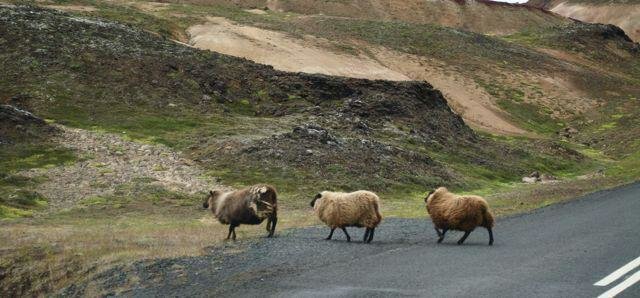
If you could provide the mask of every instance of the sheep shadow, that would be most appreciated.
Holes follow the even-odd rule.
[[[438,237],[430,221],[423,219],[388,218],[376,230],[375,236],[372,242],[367,245],[377,247],[414,246],[412,245],[437,246],[470,246],[475,247],[488,246],[488,239],[485,231],[481,230],[473,231],[463,245],[457,245],[458,238],[462,237],[463,233],[458,231],[450,231],[445,239],[443,243],[437,244]],[[351,241],[346,241],[344,234],[337,229],[331,240],[325,240],[330,231],[329,227],[323,226],[310,227],[294,229],[283,235],[283,238],[302,240],[320,245],[324,243],[341,244],[345,243],[364,244],[362,238],[366,229],[352,227],[347,229],[351,237]],[[495,242],[493,246],[497,246]]]

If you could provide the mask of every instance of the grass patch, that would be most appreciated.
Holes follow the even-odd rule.
[[[27,143],[20,143],[16,144],[3,146],[0,151],[0,219],[9,219],[27,216],[32,216],[34,211],[43,209],[47,204],[47,199],[33,189],[44,180],[41,178],[32,178],[18,175],[19,171],[41,168],[48,168],[72,163],[76,160],[76,156],[69,150],[38,143],[33,144]]]
[[[502,99],[497,101],[498,106],[509,114],[510,117],[517,121],[517,123],[529,130],[545,134],[551,134],[556,132],[563,127],[546,112],[538,106],[530,103],[521,102],[510,100]]]
[[[15,145],[5,146],[0,151],[0,173],[8,174],[23,170],[37,168],[44,168],[67,164],[74,162],[76,157],[70,150],[64,149],[49,145],[39,144],[28,144],[23,143]]]
[[[496,102],[501,109],[508,113],[507,116],[524,128],[528,130],[543,134],[552,134],[562,128],[562,124],[550,116],[550,112],[542,107],[525,101],[525,93],[523,90],[510,87],[507,85],[491,83],[477,79],[478,83],[490,94],[496,98]]]
[[[611,167],[607,168],[606,173],[608,176],[619,177],[624,181],[632,181],[638,179],[640,176],[640,151],[635,151],[637,152],[632,153],[625,157],[624,157]]]

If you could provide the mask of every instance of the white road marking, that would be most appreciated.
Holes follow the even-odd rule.
[[[607,276],[593,285],[598,286],[606,286],[613,282],[630,271],[639,266],[640,266],[640,257],[638,257]]]
[[[640,281],[640,271],[638,271],[628,278],[616,286],[610,289],[604,293],[597,297],[600,298],[610,298],[614,297],[623,291],[637,282]]]

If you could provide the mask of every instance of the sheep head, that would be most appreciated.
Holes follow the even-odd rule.
[[[322,194],[318,193],[310,203],[310,206],[313,207],[315,206],[316,201],[322,197]]]
[[[430,196],[435,193],[435,189],[433,190],[431,190],[424,199],[425,203],[427,203],[429,199]]]
[[[203,203],[203,207],[204,209],[208,209],[210,206],[214,206],[214,204],[213,204],[218,197],[219,197],[221,193],[219,190],[214,190],[216,191],[209,191],[209,193],[204,202]]]

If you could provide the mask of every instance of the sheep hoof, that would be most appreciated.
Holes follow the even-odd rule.
[[[462,245],[464,243],[462,241],[458,241],[457,243],[458,245]]]
[[[437,242],[439,245],[443,240],[443,238],[439,238]]]

